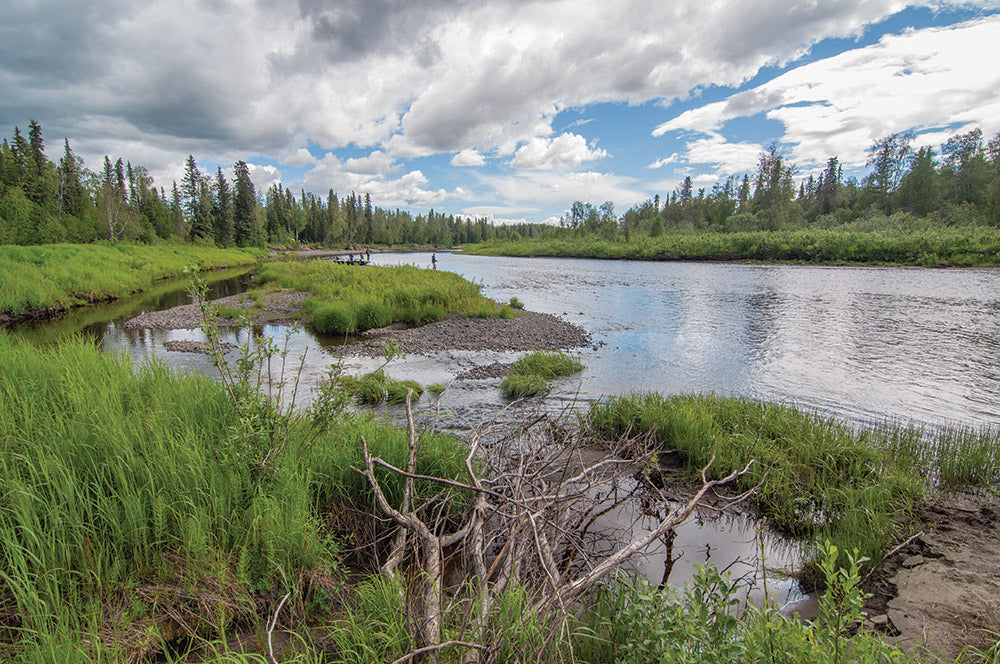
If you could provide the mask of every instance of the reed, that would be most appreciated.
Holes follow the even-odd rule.
[[[554,379],[582,371],[583,365],[579,360],[559,351],[536,351],[523,356],[515,362],[510,372],[500,383],[501,392],[505,398],[512,399],[531,397],[544,393],[548,390],[548,382]]]
[[[407,432],[373,419],[349,416],[319,430],[303,417],[287,426],[280,450],[270,446],[265,404],[251,427],[220,384],[200,375],[175,375],[155,361],[135,368],[128,357],[103,353],[80,339],[42,350],[0,333],[0,582],[0,589],[18,609],[14,630],[17,651],[37,655],[57,642],[60,649],[86,651],[89,657],[117,659],[116,650],[135,636],[134,628],[145,626],[157,633],[176,616],[191,616],[187,626],[201,636],[223,638],[233,624],[254,624],[276,587],[307,595],[340,572],[340,544],[349,533],[330,529],[328,516],[351,510],[367,513],[373,499],[368,482],[351,468],[361,465],[361,436],[376,455],[404,467],[408,452]],[[461,476],[465,451],[456,439],[442,435],[424,435],[418,473],[447,477]],[[404,489],[399,477],[385,472],[380,478],[391,500],[400,501]],[[157,652],[162,643],[127,646]],[[269,463],[280,452],[280,464]]]
[[[111,300],[142,291],[158,280],[182,275],[187,267],[210,269],[257,263],[263,256],[260,250],[224,249],[186,245],[91,244],[76,245],[0,246],[0,312],[15,316],[34,310],[64,309],[95,301]]]
[[[450,272],[420,269],[413,266],[368,266],[363,268],[338,264],[332,261],[315,260],[307,262],[283,262],[264,265],[258,276],[258,284],[310,292],[311,296],[303,302],[303,309],[309,316],[312,327],[322,334],[343,335],[400,322],[414,324],[433,322],[451,314],[473,317],[493,317],[514,315],[509,306],[500,306],[482,295],[479,287]]]

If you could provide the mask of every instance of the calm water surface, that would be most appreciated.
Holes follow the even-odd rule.
[[[517,296],[529,309],[557,314],[586,328],[600,347],[582,353],[587,369],[574,388],[586,399],[634,391],[683,392],[715,392],[783,401],[855,421],[896,418],[922,423],[1000,424],[1000,270],[830,267],[672,262],[637,262],[567,259],[484,257],[438,254],[439,268],[453,271],[483,286],[484,294],[501,302]],[[428,254],[389,254],[373,256],[374,263],[430,265]]]

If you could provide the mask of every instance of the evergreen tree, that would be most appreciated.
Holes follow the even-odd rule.
[[[260,242],[264,239],[257,237],[256,223],[257,200],[253,183],[250,177],[249,168],[245,161],[239,160],[234,167],[235,176],[234,191],[234,233],[236,244],[240,246],[250,246]]]
[[[214,186],[214,197],[212,211],[212,215],[215,240],[221,246],[230,246],[234,240],[233,198],[232,191],[227,180],[219,167],[216,176]]]

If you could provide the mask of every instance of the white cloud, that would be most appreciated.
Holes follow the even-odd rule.
[[[251,181],[253,182],[255,190],[258,194],[262,194],[267,191],[270,187],[282,181],[280,170],[273,166],[248,163],[247,165]]]
[[[485,157],[474,149],[465,149],[454,155],[450,161],[451,166],[464,167],[468,167],[481,166],[485,164]]]
[[[450,197],[462,197],[465,193],[460,187],[450,193],[444,189],[426,187],[429,181],[422,171],[415,169],[397,178],[388,178],[385,173],[367,172],[374,163],[381,162],[388,158],[384,153],[374,154],[367,158],[342,160],[329,153],[313,168],[306,172],[303,185],[309,191],[323,191],[369,193],[379,206],[390,207],[424,207],[438,204]]]
[[[986,53],[1000,54],[1000,17],[994,16],[947,28],[932,28],[883,37],[878,43],[798,67],[756,88],[722,101],[688,111],[654,129],[654,136],[683,130],[707,133],[708,137],[688,143],[688,160],[725,163],[750,162],[751,145],[721,142],[718,135],[728,120],[762,113],[785,126],[782,141],[793,145],[792,158],[803,168],[814,168],[835,154],[846,167],[864,166],[866,156],[865,149],[877,138],[914,127],[917,131],[938,129],[944,121],[980,126],[988,135],[1000,129],[1000,69],[985,64]]]
[[[564,133],[552,139],[539,138],[533,138],[515,152],[514,158],[510,162],[515,168],[542,170],[562,168],[572,168],[585,162],[607,157],[608,153],[602,149],[589,146],[585,138],[577,134]]]
[[[300,168],[309,165],[313,165],[319,162],[317,160],[306,148],[300,148],[292,155],[282,160],[282,163],[294,167]]]
[[[674,152],[669,157],[658,159],[646,166],[647,169],[657,169],[667,165],[678,161],[679,157],[678,153]]]
[[[636,182],[631,178],[593,171],[568,173],[553,171],[537,171],[528,173],[488,179],[486,183],[493,188],[500,200],[515,202],[564,206],[569,202],[576,200],[598,204],[611,199],[618,207],[627,207],[641,202],[649,196],[636,188]]]
[[[537,213],[539,211],[536,207],[492,205],[481,205],[462,208],[462,213],[468,216],[475,218],[487,217],[491,218],[498,215],[525,214]]]
[[[343,165],[344,170],[352,173],[368,175],[378,175],[395,170],[397,165],[394,158],[379,150],[370,153],[368,157],[356,158],[351,158],[346,160]]]
[[[692,164],[710,164],[716,168],[716,176],[726,177],[731,174],[754,170],[757,166],[758,160],[763,148],[760,144],[741,142],[728,142],[722,136],[713,133],[706,137],[691,141],[686,144],[686,160]]]

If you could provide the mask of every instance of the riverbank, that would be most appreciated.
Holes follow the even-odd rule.
[[[872,595],[866,602],[869,626],[885,634],[892,642],[907,650],[955,661],[969,647],[987,651],[1000,645],[1000,500],[987,494],[955,493],[936,497],[920,509],[915,527],[920,531],[902,547],[887,556],[873,573],[864,589]]]
[[[46,320],[57,316],[72,308],[100,302],[109,302],[141,292],[160,280],[180,276],[188,269],[210,270],[227,267],[255,264],[266,255],[262,250],[246,249],[223,249],[185,245],[94,244],[79,245],[0,246],[0,326],[7,326],[28,320]]]
[[[463,253],[481,255],[538,256],[659,261],[699,261],[754,262],[826,265],[864,265],[942,267],[1000,267],[1000,228],[974,227],[870,232],[816,229],[790,231],[718,232],[675,232],[656,236],[636,235],[629,239],[604,239],[595,235],[568,236],[546,239],[493,240],[464,248]]]

